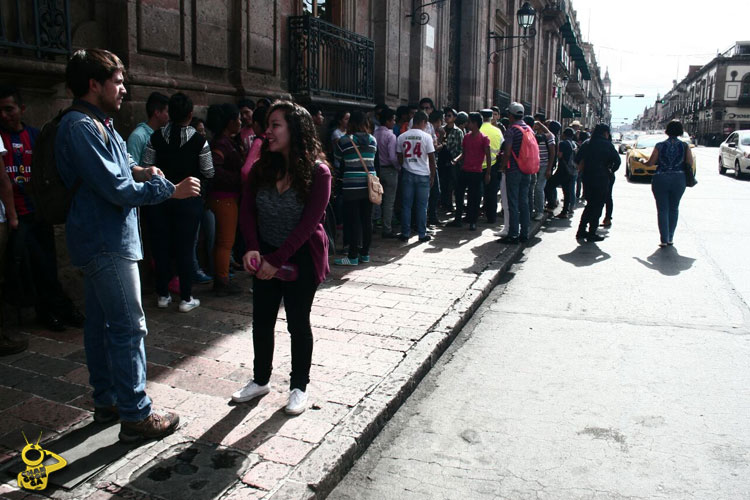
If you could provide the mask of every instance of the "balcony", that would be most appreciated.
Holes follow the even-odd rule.
[[[67,56],[72,53],[71,42],[70,9],[69,0],[28,0],[24,2],[3,2],[0,6],[0,53],[17,55],[21,56],[33,54],[37,59],[47,58],[51,59],[57,56]]]
[[[346,99],[374,101],[374,42],[370,39],[308,15],[289,17],[290,52],[289,57],[289,88],[291,93],[299,96]]]

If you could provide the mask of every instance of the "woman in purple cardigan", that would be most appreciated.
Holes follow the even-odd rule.
[[[303,107],[288,101],[276,101],[268,111],[266,137],[259,159],[251,170],[240,208],[240,225],[248,250],[242,260],[247,271],[255,275],[253,295],[254,378],[231,396],[235,402],[245,402],[269,392],[274,345],[274,329],[280,304],[283,298],[291,338],[292,362],[289,399],[285,411],[296,416],[306,410],[308,398],[307,391],[313,346],[310,311],[317,288],[329,272],[328,257],[328,240],[323,225],[325,210],[330,198],[331,174],[324,158],[311,116]]]

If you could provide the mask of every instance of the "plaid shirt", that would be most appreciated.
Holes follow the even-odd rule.
[[[464,133],[459,127],[455,126],[450,129],[445,129],[446,136],[445,139],[445,147],[450,153],[452,160],[459,156],[462,152],[462,142],[464,137]]]

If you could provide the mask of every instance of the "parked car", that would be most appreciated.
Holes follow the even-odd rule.
[[[667,140],[668,136],[664,134],[646,134],[638,136],[633,146],[628,152],[626,157],[625,172],[625,176],[629,181],[633,181],[637,178],[649,178],[653,176],[658,165],[649,166],[645,165],[651,155],[656,144],[663,141]],[[690,142],[690,137],[686,134],[678,138],[690,145],[691,150],[694,146]],[[696,164],[694,156],[693,159],[693,172],[696,173]]]
[[[725,174],[728,169],[733,169],[735,177],[739,179],[745,174],[750,172],[750,130],[740,130],[729,135],[725,141],[720,145],[719,160],[719,174]]]
[[[621,140],[617,147],[620,154],[625,154],[631,149],[633,145],[636,141],[636,136],[630,135],[624,135]]]

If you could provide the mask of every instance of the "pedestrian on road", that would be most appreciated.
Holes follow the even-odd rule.
[[[306,109],[289,101],[276,101],[268,111],[266,139],[259,158],[250,173],[248,188],[243,194],[240,223],[247,250],[243,257],[244,268],[255,276],[253,288],[253,344],[254,348],[253,377],[243,388],[232,394],[234,402],[246,402],[269,392],[274,348],[274,331],[280,304],[283,299],[291,342],[291,357],[290,394],[285,410],[287,414],[298,415],[306,409],[308,400],[307,386],[309,379],[313,347],[310,313],[316,290],[328,273],[328,239],[323,224],[331,190],[331,174],[318,140],[312,118]]]
[[[82,269],[84,278],[86,315],[84,330],[84,342],[90,382],[93,388],[94,420],[101,423],[121,421],[120,441],[133,442],[145,438],[160,438],[174,432],[180,418],[174,413],[155,413],[146,391],[146,361],[144,339],[147,333],[145,317],[141,302],[141,287],[137,262],[143,258],[136,207],[163,202],[169,198],[182,199],[200,196],[200,180],[190,176],[176,185],[167,180],[156,166],[146,169],[135,165],[123,141],[112,125],[110,115],[119,111],[126,92],[124,85],[124,65],[114,53],[99,49],[81,49],[73,54],[66,69],[66,82],[74,96],[74,106],[88,109],[87,113],[70,111],[60,121],[55,144],[55,158],[62,180],[69,189],[77,185],[65,226],[71,263]]]
[[[426,215],[430,188],[436,177],[436,171],[434,142],[431,136],[424,131],[428,123],[428,115],[423,111],[418,111],[413,117],[413,127],[399,136],[397,140],[397,153],[399,162],[402,166],[402,200],[401,221],[402,229],[399,239],[404,242],[408,241],[411,231],[412,206],[415,205],[415,211],[416,225],[420,242],[425,242],[431,240],[431,236],[426,233]]]
[[[176,260],[179,278],[181,301],[178,308],[179,312],[188,312],[200,305],[200,301],[192,296],[192,280],[195,272],[194,263],[196,237],[204,208],[203,197],[193,197],[185,199],[171,199],[146,208],[144,214],[148,220],[148,226],[156,273],[157,307],[166,308],[173,301],[167,287],[172,276],[172,256]],[[141,166],[148,168],[154,166],[163,172],[168,181],[176,184],[189,177],[208,179],[214,177],[214,169],[209,145],[204,136],[198,133],[190,124],[193,113],[193,102],[186,94],[178,92],[170,97],[168,106],[170,122],[152,134],[143,152]]]
[[[501,178],[499,161],[499,157],[504,138],[502,131],[491,122],[494,112],[490,109],[483,109],[479,112],[483,120],[480,130],[481,133],[490,139],[490,148],[491,152],[490,161],[483,157],[483,161],[482,170],[487,174],[487,178],[483,184],[483,194],[482,192],[483,203],[482,207],[488,224],[494,225],[497,220],[497,216],[498,192],[500,188]]]
[[[657,205],[657,217],[660,236],[660,247],[672,245],[679,214],[679,206],[681,198],[686,188],[685,168],[693,168],[693,160],[689,145],[678,138],[684,134],[683,125],[677,120],[673,120],[667,125],[666,132],[668,140],[657,143],[646,165],[649,166],[658,165],[652,181],[652,191]]]
[[[596,233],[599,223],[599,219],[610,189],[610,180],[611,176],[621,163],[621,158],[611,141],[610,128],[604,124],[598,124],[594,129],[591,138],[582,144],[576,156],[579,171],[579,175],[582,179],[586,203],[576,235],[577,239],[585,239],[590,242],[602,241],[604,238]]]
[[[349,235],[348,255],[334,260],[334,265],[355,266],[360,262],[367,263],[370,259],[369,251],[372,238],[372,204],[369,199],[368,186],[368,175],[375,175],[374,159],[377,152],[377,141],[369,132],[368,118],[364,112],[358,110],[353,112],[348,123],[348,134],[341,137],[334,148],[334,154],[336,161],[335,177],[342,187],[341,194],[343,198],[344,221],[344,232]]]

